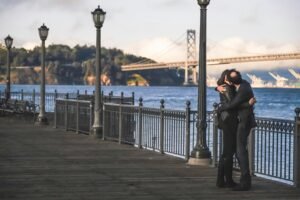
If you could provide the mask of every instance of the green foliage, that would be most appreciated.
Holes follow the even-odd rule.
[[[58,44],[51,44],[46,49],[46,54],[47,80],[49,84],[87,84],[87,78],[95,76],[95,56],[96,50],[95,46],[77,45],[72,48],[66,45]],[[134,72],[121,72],[121,66],[142,61],[148,63],[154,62],[153,60],[129,54],[125,54],[122,50],[114,48],[110,49],[102,48],[101,53],[102,74],[106,74],[110,79],[112,85],[127,84],[127,77],[130,77]],[[11,66],[40,66],[41,47],[36,47],[30,51],[23,48],[12,48],[12,61]],[[153,85],[177,85],[181,84],[177,76],[174,76],[174,73],[167,70],[154,71],[141,71],[140,74]],[[39,71],[35,70],[17,70],[16,73],[14,82],[19,83],[39,83]],[[0,44],[0,69],[6,68],[6,57],[7,53],[5,48]],[[0,77],[7,71],[0,70]],[[29,80],[29,76],[34,77]]]

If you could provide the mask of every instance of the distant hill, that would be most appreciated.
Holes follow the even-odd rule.
[[[95,54],[96,50],[95,46],[80,46],[78,45],[72,48],[66,45],[56,44],[48,46],[46,50],[46,74],[47,84],[94,84],[95,78]],[[152,63],[156,61],[147,58],[124,53],[122,50],[114,48],[111,49],[103,48],[101,50],[102,64],[102,73],[101,80],[103,85],[126,85],[133,74],[137,74],[151,85],[182,85],[183,81],[183,77],[178,75],[177,70],[169,70],[167,69],[151,71],[125,72],[121,72],[121,65],[125,65],[142,61],[148,63]],[[32,50],[27,50],[23,48],[13,48],[12,51],[11,66],[40,66],[40,47],[36,47]],[[11,69],[12,76],[11,77],[12,83],[25,84],[40,84],[39,76],[40,68],[33,68],[31,69]],[[6,71],[6,51],[4,48],[0,48],[0,83],[5,83]]]

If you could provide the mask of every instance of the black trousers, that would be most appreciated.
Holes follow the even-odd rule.
[[[249,158],[247,145],[248,141],[248,137],[250,133],[251,129],[249,123],[242,121],[238,124],[237,133],[237,138],[236,142],[237,146],[237,150],[236,154],[239,164],[241,172],[241,182],[243,179],[243,177],[249,177],[250,175],[249,162]]]
[[[233,155],[235,154],[236,150],[236,137],[238,122],[236,117],[230,116],[232,117],[228,118],[222,126],[223,136],[223,149],[222,154],[219,161],[218,177],[220,178],[220,176],[225,176],[226,182],[231,182],[232,180],[233,160]]]

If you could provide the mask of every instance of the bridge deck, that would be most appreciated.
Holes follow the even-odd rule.
[[[74,133],[61,131],[50,128],[35,127],[30,123],[26,123],[13,119],[0,117],[0,199],[28,199],[32,200],[61,199],[86,199],[119,199],[142,200],[147,199],[151,200],[188,199],[300,199],[300,190],[292,187],[257,178],[253,179],[253,190],[245,192],[234,192],[228,189],[219,189],[215,187],[216,169],[208,167],[188,167],[183,160],[144,150],[139,150],[130,146],[94,139],[85,135],[78,135]]]

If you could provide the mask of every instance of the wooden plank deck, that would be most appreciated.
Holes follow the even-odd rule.
[[[0,199],[42,200],[53,199],[87,200],[91,199],[104,200],[108,199],[165,200],[178,199],[182,200],[195,199],[278,199],[300,199],[300,190],[293,187],[280,184],[258,178],[253,178],[253,189],[245,192],[235,192],[228,189],[220,189],[215,187],[216,168],[207,167],[190,167],[183,160],[145,150],[140,150],[131,146],[118,144],[113,142],[103,141],[84,135],[54,129],[50,127],[39,127],[33,126],[32,122],[25,122],[15,119],[0,117]]]

